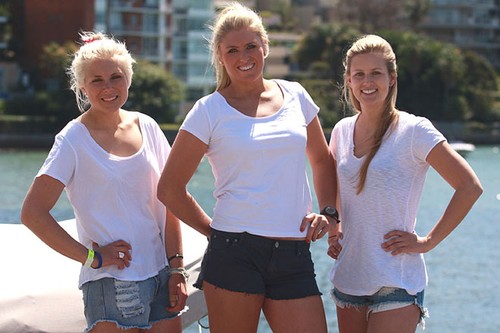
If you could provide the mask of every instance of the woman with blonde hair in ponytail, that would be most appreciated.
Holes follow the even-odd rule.
[[[269,40],[260,18],[256,12],[238,3],[233,3],[223,9],[214,22],[211,44],[217,81],[216,91],[200,99],[189,112],[176,139],[159,184],[159,198],[183,221],[210,238],[203,261],[200,276],[195,286],[203,289],[207,304],[210,330],[218,333],[257,332],[261,312],[265,316],[273,332],[323,333],[327,331],[326,320],[320,291],[317,284],[310,249],[311,243],[337,228],[334,209],[336,190],[334,165],[318,116],[319,109],[304,88],[298,82],[264,79],[263,73],[265,59],[269,52]],[[216,202],[212,217],[208,215],[185,188],[205,154],[212,168],[215,180],[214,195]],[[316,193],[320,207],[331,207],[321,214],[312,212],[312,201],[306,170],[307,158],[311,165]]]
[[[328,254],[336,260],[330,275],[333,288],[331,295],[336,304],[339,333],[362,333],[366,332],[395,333],[415,332],[418,323],[422,323],[427,311],[423,304],[424,289],[428,283],[423,254],[433,249],[451,233],[465,217],[482,192],[482,187],[475,173],[464,159],[450,147],[445,138],[426,118],[416,116],[396,109],[397,87],[397,72],[396,57],[389,43],[381,37],[374,35],[366,35],[355,41],[344,58],[344,97],[355,112],[353,116],[344,118],[336,124],[331,135],[330,148],[336,163],[341,233],[332,233],[329,238]],[[415,228],[417,211],[428,167],[432,166],[455,191],[447,207],[432,229],[424,236],[416,235]]]

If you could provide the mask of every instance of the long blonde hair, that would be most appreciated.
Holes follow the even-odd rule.
[[[231,81],[229,76],[226,70],[219,60],[220,56],[219,46],[225,35],[229,32],[247,27],[251,28],[258,36],[262,42],[264,47],[264,55],[267,56],[269,52],[269,40],[267,32],[263,25],[261,17],[255,12],[249,8],[235,1],[223,9],[217,16],[214,24],[211,28],[212,32],[212,37],[210,43],[210,47],[212,55],[212,64],[215,69],[217,85],[216,91],[220,91],[230,85]]]
[[[350,75],[351,63],[353,57],[357,55],[376,52],[381,54],[385,62],[389,75],[394,78],[394,82],[389,88],[380,122],[374,136],[374,143],[366,157],[359,171],[357,189],[358,194],[363,190],[366,180],[369,165],[379,149],[386,133],[397,121],[398,117],[398,110],[396,109],[397,89],[397,67],[395,54],[391,46],[386,40],[379,36],[375,35],[365,35],[355,41],[347,52],[343,62],[344,68],[343,96],[345,100],[351,104],[354,110],[358,112],[362,112],[360,103],[355,97],[347,83]]]
[[[82,42],[81,47],[75,52],[73,60],[70,66],[67,70],[70,80],[71,88],[75,94],[77,105],[81,113],[85,112],[89,104],[88,98],[83,91],[86,69],[91,62],[97,59],[112,59],[116,60],[123,71],[127,79],[129,89],[132,82],[133,70],[133,65],[135,61],[127,49],[124,43],[99,32],[82,32],[80,35]]]

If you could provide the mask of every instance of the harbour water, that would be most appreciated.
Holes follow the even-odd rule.
[[[431,316],[426,321],[425,333],[491,333],[500,332],[500,249],[498,238],[500,233],[500,156],[499,147],[491,146],[480,146],[466,158],[481,179],[485,192],[461,225],[447,239],[431,252],[425,255],[429,277],[429,285],[426,290],[425,301]],[[47,151],[22,151],[0,150],[0,223],[19,223],[19,213],[24,196],[32,180],[46,156]],[[442,213],[452,193],[451,189],[438,175],[434,170],[429,170],[418,216],[417,231],[420,235],[427,233]],[[321,240],[311,245],[315,263],[318,282],[323,293],[323,297],[330,332],[337,333],[335,307],[328,295],[330,287],[328,273],[333,261],[326,254],[326,240]],[[214,181],[207,162],[203,161],[188,187],[207,212],[211,213],[214,200],[211,193]],[[73,217],[72,210],[64,194],[53,210],[54,217],[61,220]],[[258,333],[271,333],[270,329],[262,318]],[[184,331],[188,333],[198,332],[198,327],[192,326]],[[1,251],[8,254],[8,249],[2,249],[0,244]],[[0,274],[7,274],[4,270]]]

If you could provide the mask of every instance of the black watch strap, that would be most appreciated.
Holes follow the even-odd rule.
[[[327,216],[332,218],[338,223],[340,223],[339,215],[337,209],[334,207],[329,206],[325,206],[320,212],[321,215]]]

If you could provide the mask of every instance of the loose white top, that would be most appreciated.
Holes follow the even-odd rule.
[[[360,194],[356,194],[356,187],[358,180],[358,172],[365,157],[357,158],[354,154],[353,136],[355,123],[358,115],[342,119],[334,127],[330,142],[330,148],[336,161],[340,194],[340,209],[344,238],[341,242],[342,250],[330,274],[331,283],[343,293],[353,295],[372,295],[382,287],[396,287],[406,289],[408,293],[415,294],[423,290],[427,283],[427,275],[423,254],[403,254],[395,256],[383,250],[381,245],[384,241],[384,235],[393,230],[415,231],[417,210],[429,164],[425,159],[434,146],[445,139],[441,133],[436,130],[429,120],[399,111],[399,120],[393,132],[386,136],[379,150],[370,164],[364,189]]]
[[[123,280],[143,280],[156,275],[163,268],[167,265],[164,243],[166,212],[164,205],[157,199],[157,184],[170,150],[170,147],[163,133],[155,121],[147,115],[136,113],[139,119],[143,142],[138,152],[128,157],[121,157],[110,154],[95,142],[85,126],[78,120],[70,121],[56,137],[52,148],[37,176],[46,174],[60,181],[66,186],[65,190],[74,209],[79,239],[82,244],[91,249],[93,241],[100,245],[105,245],[118,240],[124,240],[132,246],[130,266],[120,271],[114,266],[95,269],[82,267],[78,286],[90,280],[95,280],[105,277],[111,277]]]
[[[270,116],[259,118],[246,116],[229,105],[221,94],[216,92],[199,100],[188,114],[181,129],[189,132],[208,145],[207,156],[215,178],[215,188],[214,195],[216,202],[211,227],[218,230],[232,232],[247,232],[258,235],[273,237],[304,237],[306,232],[299,232],[302,218],[312,210],[311,195],[306,173],[306,159],[307,127],[317,114],[319,109],[304,88],[299,83],[276,80],[284,95],[284,102],[279,111]]]

